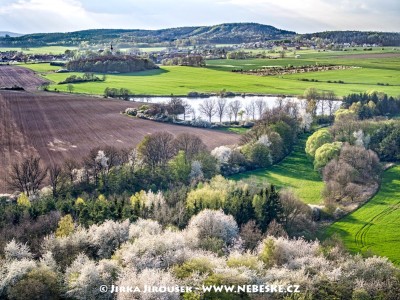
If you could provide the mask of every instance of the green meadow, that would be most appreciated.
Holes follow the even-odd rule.
[[[399,252],[400,236],[399,232],[400,224],[400,166],[396,166],[386,171],[385,171],[380,189],[378,193],[373,198],[360,208],[330,226],[327,230],[327,236],[338,234],[343,240],[347,248],[353,252],[360,252],[374,254],[387,257],[396,264],[400,264],[400,250]]]
[[[265,77],[233,73],[223,68],[219,69],[216,61],[205,68],[170,66],[163,66],[159,69],[133,73],[107,75],[106,82],[93,82],[74,84],[74,92],[86,94],[103,94],[105,88],[128,88],[133,94],[142,95],[176,95],[183,96],[192,91],[212,93],[225,89],[229,91],[240,93],[277,94],[290,95],[298,95],[303,94],[304,90],[311,87],[326,91],[332,90],[339,96],[373,90],[381,91],[397,97],[400,93],[400,86],[394,84],[398,84],[395,75],[400,74],[399,70],[388,70],[364,68],[357,70],[362,79],[353,78],[355,70],[341,70],[331,74],[327,72],[310,73],[306,76],[316,77],[323,76],[326,81],[314,82],[303,81],[287,76],[277,76]],[[52,73],[53,68],[46,69],[45,65],[36,64],[23,65],[43,74],[46,78],[53,82],[49,89],[56,89],[60,91],[66,91],[66,86],[57,84],[71,75],[80,73]],[[224,60],[226,64],[239,63],[266,65],[281,63],[288,64],[292,60],[285,59],[272,61],[260,60],[251,60],[247,62],[230,60]],[[346,84],[332,83],[328,83],[328,81],[343,80]],[[381,82],[393,84],[388,86],[376,85]],[[364,77],[368,79],[364,83]]]
[[[306,140],[309,135],[303,135],[296,145],[292,153],[277,164],[269,168],[246,172],[230,177],[236,180],[254,178],[260,181],[265,181],[275,185],[280,188],[284,187],[292,189],[295,194],[304,202],[310,204],[321,204],[322,200],[321,194],[323,187],[323,183],[321,178],[318,173],[314,170],[312,161],[308,159],[304,150]]]
[[[27,54],[62,54],[67,50],[74,50],[78,48],[76,47],[54,46],[47,46],[45,47],[38,47],[28,48],[28,50],[20,48],[12,47],[0,47],[0,51],[14,51],[23,52]]]

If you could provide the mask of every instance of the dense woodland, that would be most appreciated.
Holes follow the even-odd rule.
[[[142,58],[134,56],[124,55],[115,56],[113,55],[104,55],[100,56],[86,58],[78,58],[74,60],[69,61],[66,66],[68,70],[75,71],[87,72],[104,73],[125,73],[141,71],[158,68],[152,61],[146,58]]]

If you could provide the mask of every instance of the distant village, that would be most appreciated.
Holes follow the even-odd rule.
[[[168,64],[191,65],[191,61],[193,61],[201,67],[203,60],[222,59],[272,58],[277,58],[276,53],[282,53],[286,51],[294,51],[305,49],[314,49],[319,51],[336,50],[341,50],[346,51],[352,48],[363,48],[364,52],[383,45],[375,44],[364,44],[360,45],[353,43],[334,43],[321,40],[292,41],[272,41],[251,43],[247,43],[232,45],[206,45],[186,47],[167,47],[160,50],[143,51],[143,48],[126,48],[119,50],[120,46],[108,48],[96,45],[80,47],[74,52],[79,52],[82,57],[87,51],[101,55],[107,52],[115,55],[122,54],[127,54],[136,56],[147,57],[157,64]],[[66,62],[73,58],[74,50],[68,50],[62,54],[27,54],[28,48],[21,48],[21,51],[0,51],[0,63],[7,64],[22,63],[57,62]],[[190,58],[202,58],[201,62],[198,60],[190,60]],[[253,52],[252,50],[258,50]]]

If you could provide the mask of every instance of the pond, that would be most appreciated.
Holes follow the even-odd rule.
[[[222,121],[235,121],[235,110],[237,121],[254,120],[258,120],[263,111],[268,108],[273,108],[288,102],[298,103],[299,110],[306,108],[306,101],[295,97],[288,97],[284,98],[276,96],[236,96],[232,97],[225,97],[226,102],[223,112]],[[201,107],[207,101],[215,104],[214,111],[216,112],[212,115],[211,122],[220,122],[218,110],[217,108],[218,102],[221,98],[217,96],[212,96],[207,98],[179,97],[183,102],[187,104],[185,119],[188,120],[194,119],[199,117],[205,120],[210,118],[202,112]],[[149,103],[166,103],[170,101],[172,97],[137,97],[135,98],[130,98],[130,101]],[[328,100],[324,100],[319,102],[316,114],[329,113]],[[336,110],[340,107],[341,101],[335,101],[333,104],[332,111]],[[184,119],[184,115],[180,115],[179,118]]]

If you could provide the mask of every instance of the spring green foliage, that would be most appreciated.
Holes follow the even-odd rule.
[[[172,176],[176,182],[187,183],[188,183],[189,175],[191,170],[191,166],[189,162],[187,161],[185,153],[183,150],[179,151],[177,155],[169,161],[169,168],[171,172]]]
[[[279,196],[274,186],[265,185],[261,187],[250,187],[246,184],[225,179],[221,176],[216,176],[208,183],[202,184],[196,189],[189,192],[187,198],[187,206],[190,211],[195,212],[205,209],[222,209],[233,216],[239,225],[246,224],[250,219],[255,219],[263,232],[272,220],[281,221],[282,215],[282,206],[280,202]]]
[[[326,143],[330,143],[333,142],[333,138],[329,130],[324,128],[317,131],[312,134],[307,140],[306,144],[305,151],[310,157],[314,158],[316,150],[320,147]]]
[[[371,118],[375,116],[394,116],[400,113],[400,99],[397,97],[391,97],[386,94],[375,91],[368,92],[370,93],[351,94],[347,96],[343,97],[342,107],[350,110],[357,114],[359,119],[366,119]]]
[[[335,142],[331,143],[328,143],[324,144],[317,149],[315,153],[314,164],[314,168],[316,171],[321,169],[322,168],[330,161],[335,158],[339,156],[340,151],[342,144],[341,142]]]
[[[276,247],[273,239],[268,238],[263,241],[262,249],[259,255],[260,260],[268,267],[272,267],[275,263],[277,259],[276,258]]]
[[[71,215],[69,214],[67,215],[66,215],[60,219],[58,227],[56,231],[56,236],[59,237],[63,237],[68,236],[74,232],[75,226]]]
[[[19,300],[28,299],[36,300],[43,299],[52,299],[56,300],[61,299],[60,295],[61,291],[59,284],[59,279],[56,272],[45,267],[34,269],[28,273],[20,280],[14,285],[10,286],[8,293],[9,299],[21,299]]]
[[[17,200],[17,205],[23,208],[27,208],[31,207],[31,203],[28,197],[25,193],[21,193]]]
[[[398,233],[398,229],[400,225],[400,165],[385,171],[379,192],[367,203],[357,210],[330,226],[327,230],[327,237],[338,233],[343,240],[347,248],[354,252],[358,252],[371,253],[387,257],[396,264],[400,264],[400,254],[398,247],[400,240]]]
[[[272,162],[270,151],[268,147],[262,144],[258,143],[250,145],[248,147],[244,147],[243,152],[243,153],[248,160],[252,163],[254,167],[265,168],[269,166],[271,166]]]

